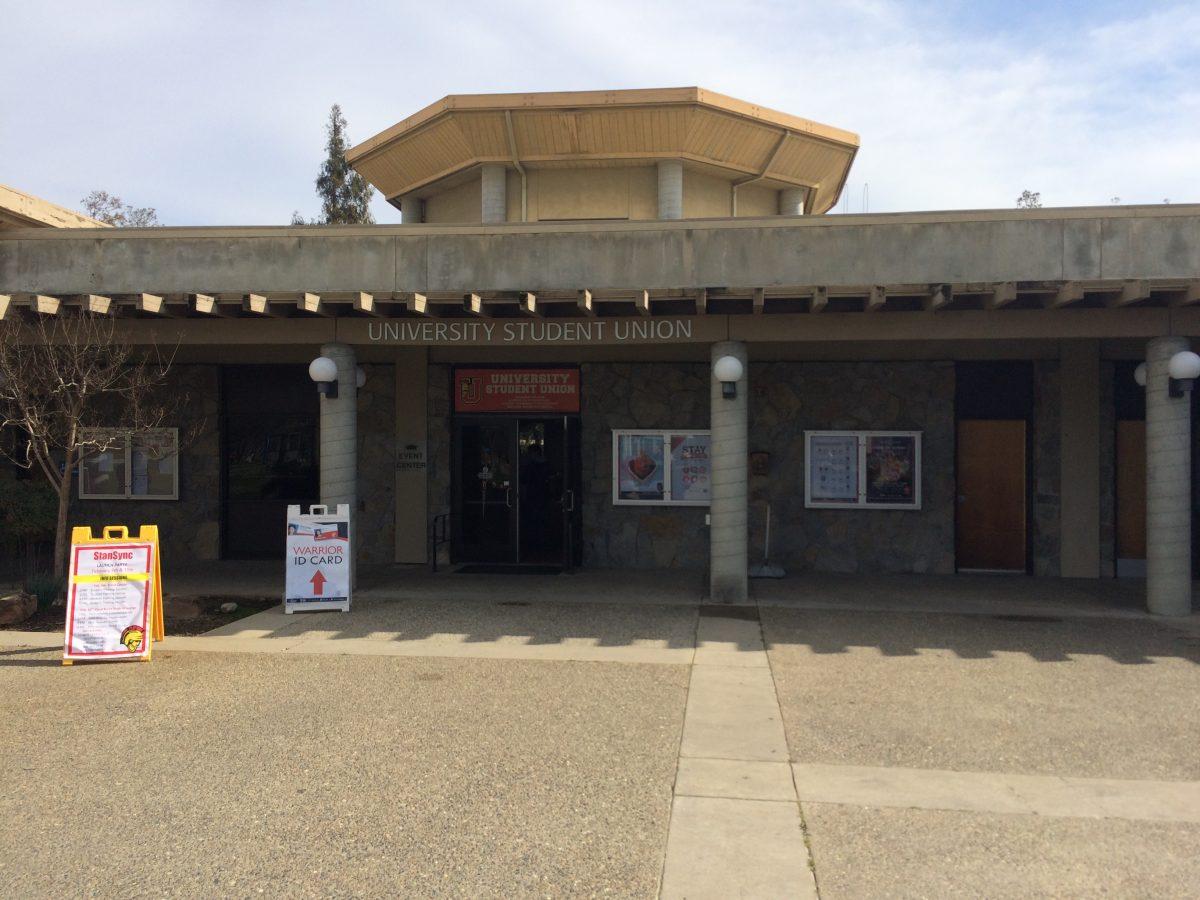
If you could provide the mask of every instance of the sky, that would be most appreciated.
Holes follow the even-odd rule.
[[[1023,189],[1038,191],[1045,206],[1200,202],[1200,3],[1063,2],[844,0],[659,3],[654,0],[518,0],[496,3],[238,1],[232,2],[0,0],[5,49],[0,87],[0,182],[72,208],[92,189],[103,189],[136,206],[152,206],[166,225],[287,225],[294,210],[309,218],[320,210],[313,183],[324,154],[324,126],[331,103],[341,103],[355,144],[448,94],[698,86],[858,133],[862,144],[837,213],[1013,207]],[[371,208],[378,222],[399,222],[400,214],[377,195]]]

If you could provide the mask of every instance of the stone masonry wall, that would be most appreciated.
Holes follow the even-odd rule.
[[[169,372],[167,385],[169,390],[186,398],[180,407],[177,419],[162,424],[180,429],[179,494],[178,500],[78,500],[78,482],[73,487],[73,500],[70,524],[91,526],[95,534],[105,525],[128,525],[133,534],[142,523],[158,525],[164,565],[214,560],[220,556],[220,506],[219,371],[217,366],[177,365]]]
[[[751,479],[751,561],[761,558],[764,504],[769,500],[773,509],[772,559],[792,570],[859,572],[953,572],[954,560],[954,377],[951,363],[751,363],[750,448],[771,453],[770,475]],[[703,508],[612,505],[611,432],[613,428],[706,428],[710,417],[707,364],[585,364],[582,373],[583,396],[584,564],[601,567],[702,567],[706,565],[708,537]],[[804,509],[804,429],[923,430],[923,510],[917,511]]]
[[[766,503],[772,507],[771,560],[792,572],[805,570],[856,573],[889,572],[953,573],[954,569],[954,367],[950,362],[780,362],[751,364],[750,450],[770,453],[769,474],[751,478],[751,562],[762,559]],[[922,432],[922,508],[918,510],[848,509],[806,509],[804,505],[804,430],[918,430]]]
[[[677,506],[614,506],[612,499],[612,430],[640,428],[709,428],[709,366],[705,364],[598,363],[581,366],[583,522],[583,562],[584,566],[639,568],[703,568],[707,565],[708,533],[705,523],[706,508]]]

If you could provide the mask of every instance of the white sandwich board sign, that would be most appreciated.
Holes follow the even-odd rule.
[[[300,505],[288,506],[287,517],[284,606],[286,614],[290,614],[297,610],[334,610],[349,611],[351,596],[351,543],[349,506],[341,503],[332,514],[325,505],[311,505],[309,514],[302,514]]]

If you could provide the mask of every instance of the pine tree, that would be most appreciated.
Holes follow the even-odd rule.
[[[316,183],[317,194],[322,198],[322,212],[320,224],[372,224],[374,220],[368,207],[374,191],[363,177],[350,168],[344,156],[347,148],[346,121],[338,104],[333,104],[327,125],[327,157],[321,167]],[[298,224],[294,215],[292,224]]]

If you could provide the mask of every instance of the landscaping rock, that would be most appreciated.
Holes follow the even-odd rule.
[[[231,613],[237,610],[238,606],[236,602],[226,602],[221,604],[220,609],[221,613]]]
[[[23,591],[17,591],[0,596],[0,625],[14,625],[25,621],[33,615],[37,608],[37,600],[34,595]]]
[[[198,618],[202,612],[200,605],[196,600],[191,598],[167,596],[163,599],[164,612],[165,616],[172,619],[191,619]]]

